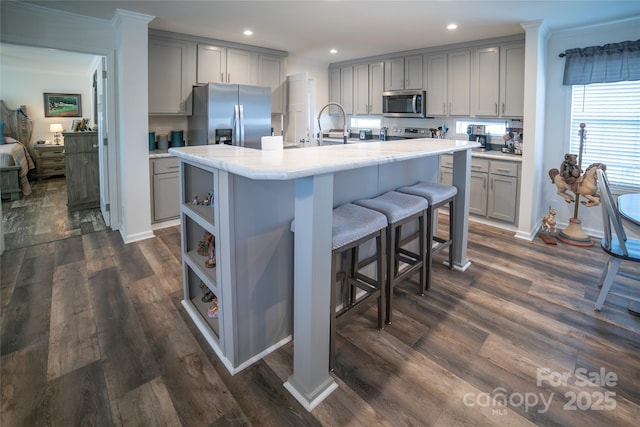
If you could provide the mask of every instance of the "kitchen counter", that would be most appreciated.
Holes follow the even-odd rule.
[[[480,145],[475,142],[425,138],[418,139],[331,145],[273,151],[254,150],[241,147],[222,145],[170,148],[169,153],[181,159],[183,172],[195,168],[210,170],[216,181],[216,204],[218,215],[214,220],[219,238],[216,242],[217,265],[222,273],[218,287],[222,289],[223,306],[226,294],[253,295],[259,289],[262,295],[287,295],[272,290],[273,286],[286,284],[291,287],[293,318],[293,373],[283,385],[309,412],[339,386],[328,372],[329,353],[332,209],[341,204],[375,196],[420,181],[436,181],[438,177],[439,154],[449,153],[453,155],[452,182],[458,189],[455,220],[454,268],[463,271],[470,265],[467,255],[467,245],[471,164],[471,149]],[[292,237],[288,227],[295,218],[295,230]],[[230,316],[224,321],[238,323],[238,318]],[[257,354],[251,360],[258,360],[263,355]]]
[[[425,138],[407,140],[385,141],[296,148],[279,151],[264,151],[226,145],[213,145],[169,148],[169,154],[210,167],[252,179],[287,180],[371,166],[378,165],[467,150],[479,145],[474,142]]]
[[[168,150],[155,150],[149,152],[149,158],[151,159],[167,157],[175,157],[175,155],[169,153]]]
[[[522,156],[508,153],[504,153],[500,151],[496,150],[490,150],[482,152],[478,151],[472,151],[472,157],[483,158],[498,160],[505,160],[517,162],[522,162]]]

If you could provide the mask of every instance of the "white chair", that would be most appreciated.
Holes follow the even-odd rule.
[[[606,174],[600,168],[597,172],[600,187],[604,232],[604,236],[601,242],[601,248],[610,255],[599,282],[601,289],[596,302],[595,308],[600,311],[609,293],[616,295],[635,301],[640,301],[640,297],[627,294],[612,292],[611,290],[622,261],[640,262],[640,240],[627,238],[617,206],[617,201],[611,193]],[[639,281],[640,278],[629,276]],[[639,286],[637,295],[640,295],[640,288]]]

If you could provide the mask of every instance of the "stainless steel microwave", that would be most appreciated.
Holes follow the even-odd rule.
[[[402,91],[395,91],[383,92],[383,116],[388,117],[411,117],[424,118],[426,109],[426,91],[420,90],[406,90]]]

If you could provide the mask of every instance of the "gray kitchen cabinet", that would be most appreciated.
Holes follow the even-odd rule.
[[[498,46],[494,47],[478,48],[474,49],[474,61],[472,77],[472,114],[479,116],[499,116],[499,86],[500,78],[499,74],[500,54],[500,50]]]
[[[98,132],[64,132],[64,144],[65,155],[64,159],[67,193],[67,205],[70,210],[78,210],[92,208],[100,206],[100,194],[98,140]]]
[[[220,82],[242,84],[257,84],[257,82],[252,76],[252,65],[254,61],[252,52],[243,50],[203,44],[198,44],[197,55],[197,80],[199,84],[205,84],[209,82]]]
[[[524,114],[524,73],[525,51],[524,43],[514,43],[501,46],[500,55],[500,112],[503,117],[522,117]]]
[[[519,178],[519,164],[514,162],[500,161],[491,160],[490,164],[489,175],[488,209],[487,217],[513,223],[516,221],[517,215],[519,188],[518,182]]]
[[[179,197],[179,160],[174,157],[164,157],[150,160],[151,182],[152,188],[151,197],[152,219],[153,223],[159,222],[179,217],[180,212]]]
[[[196,43],[192,41],[149,35],[149,41],[148,56],[149,114],[156,115],[168,114],[175,115],[191,115],[191,107],[190,96],[192,87],[196,80]]]
[[[479,116],[498,117],[523,117],[524,93],[524,43],[513,43],[499,46],[484,47],[474,49],[474,64],[472,76],[472,114]]]
[[[384,85],[384,62],[377,62],[368,64],[361,64],[354,66],[354,76],[353,88],[354,108],[353,113],[361,115],[374,114],[378,115],[382,114],[382,96]]]
[[[345,114],[353,114],[353,67],[342,67],[340,70],[340,75],[341,81],[340,85],[341,91],[340,100],[341,98],[341,104],[345,110]]]
[[[354,96],[354,67],[352,66],[329,69],[329,102],[339,103],[345,110],[346,114],[353,114]],[[339,108],[332,106],[328,108],[328,113],[341,115],[342,113]]]
[[[469,213],[479,216],[504,221],[510,223],[515,223],[518,217],[517,212],[519,201],[519,177],[520,163],[513,161],[503,161],[491,159],[472,157],[470,185]],[[447,154],[440,157],[440,179],[442,183],[451,184],[452,170],[452,156]]]
[[[226,82],[226,72],[227,68],[226,63],[226,48],[217,46],[198,44],[197,51],[197,84],[205,84],[211,82]]]
[[[423,89],[423,55],[413,55],[405,57],[391,59],[384,62],[384,91],[414,89]]]
[[[285,63],[284,58],[262,54],[258,56],[258,85],[271,87],[272,91],[272,103],[271,110],[272,114],[284,114],[285,110],[285,90],[284,83],[286,75],[285,70]]]
[[[452,115],[465,116],[470,115],[470,61],[471,51],[466,49],[458,51],[428,55],[424,58],[427,70],[427,116],[448,116]]]

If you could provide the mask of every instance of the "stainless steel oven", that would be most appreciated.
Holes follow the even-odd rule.
[[[424,118],[425,116],[426,104],[426,91],[420,90],[406,90],[404,91],[391,91],[383,93],[383,116],[388,117],[403,117]]]

